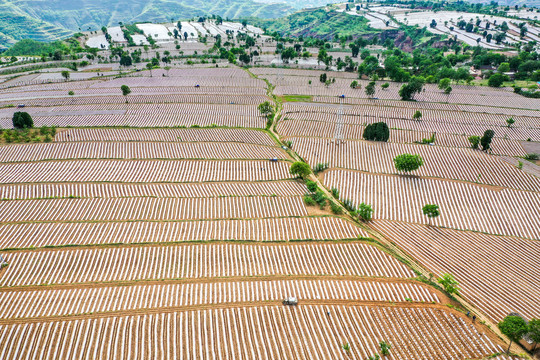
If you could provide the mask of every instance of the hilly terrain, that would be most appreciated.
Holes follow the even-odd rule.
[[[120,22],[132,23],[137,22],[163,22],[213,14],[228,18],[254,17],[265,18],[275,18],[287,15],[294,11],[294,7],[286,3],[259,3],[249,0],[221,0],[209,2],[200,0],[113,0],[109,1],[91,0],[70,1],[64,0],[39,1],[34,0],[0,0],[0,47],[6,47],[20,39],[27,38],[43,41],[49,41],[63,38],[78,31],[89,31],[96,30],[104,26],[111,26],[116,25]]]

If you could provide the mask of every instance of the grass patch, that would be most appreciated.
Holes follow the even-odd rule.
[[[285,95],[279,97],[281,102],[312,102],[313,100],[313,96],[307,95]]]

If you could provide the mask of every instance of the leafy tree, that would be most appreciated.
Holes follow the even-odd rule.
[[[324,73],[320,75],[320,79],[319,77],[321,83],[326,83],[327,79],[327,75],[328,74]]]
[[[450,86],[451,82],[451,79],[447,78],[444,78],[440,80],[438,86],[439,89],[443,90]]]
[[[366,95],[371,98],[372,97],[375,95],[375,88],[376,84],[375,81],[372,81],[366,86],[365,91]]]
[[[389,355],[391,347],[392,347],[391,344],[385,341],[381,341],[379,344],[379,347],[380,345],[382,355],[386,356]]]
[[[490,145],[492,141],[492,139],[494,135],[494,131],[492,130],[486,130],[484,133],[484,134],[480,140],[481,145],[483,150],[486,151],[490,149]]]
[[[503,321],[499,322],[498,325],[499,330],[510,339],[510,343],[506,352],[508,355],[512,342],[519,342],[528,331],[529,330],[526,321],[522,317],[518,316],[513,316],[509,315],[503,319]]]
[[[308,181],[307,180],[306,185],[309,191],[313,193],[317,191],[318,187],[317,183],[314,181]]]
[[[480,142],[480,136],[470,136],[468,139],[468,140],[470,143],[472,148],[474,149],[478,149]]]
[[[363,137],[365,140],[376,141],[381,141],[386,142],[389,138],[389,129],[386,123],[382,122],[379,122],[367,125],[363,133]]]
[[[460,290],[458,286],[459,285],[458,283],[453,276],[453,275],[449,274],[445,273],[447,274],[441,274],[443,275],[439,278],[437,282],[442,285],[445,290],[448,294],[454,294],[459,295]]]
[[[423,165],[423,160],[420,156],[416,154],[414,155],[405,153],[405,154],[398,155],[393,159],[395,166],[398,171],[410,172],[416,170]]]
[[[414,113],[413,118],[413,120],[419,121],[422,117],[422,113],[418,110]]]
[[[488,80],[488,85],[491,87],[501,87],[503,83],[505,80],[505,76],[499,73],[494,73],[496,74],[491,75],[489,79]]]
[[[128,103],[127,96],[131,93],[131,89],[127,85],[123,85],[122,84],[121,89],[123,95],[126,99],[126,103]]]
[[[268,118],[272,114],[274,110],[272,104],[268,101],[266,101],[258,105],[258,109],[260,113],[264,116]]]
[[[434,218],[439,216],[440,215],[439,206],[434,204],[427,204],[422,208],[423,214],[427,216],[429,220],[429,224],[431,225],[431,218]]]
[[[369,221],[372,219],[372,215],[373,211],[372,206],[364,203],[363,201],[358,207],[358,209],[354,212],[356,216],[357,216],[364,221]]]
[[[308,176],[312,173],[311,169],[308,164],[305,163],[300,161],[299,161],[292,163],[290,170],[290,174],[292,175],[296,175],[297,177],[304,178]]]
[[[444,89],[444,93],[447,95],[449,95],[452,91],[453,90],[452,87],[449,86]]]
[[[506,122],[508,127],[510,128],[515,122],[516,121],[512,118],[514,117],[511,117],[507,119]]]
[[[295,51],[293,47],[286,47],[281,53],[281,57],[283,61],[283,62],[287,63],[288,61],[293,59],[297,57],[298,55],[296,51]]]
[[[126,67],[128,67],[132,65],[132,59],[130,55],[123,55],[120,60],[120,65]]]
[[[501,73],[505,73],[510,71],[510,64],[508,62],[504,62],[500,64],[497,70]]]
[[[529,321],[528,328],[528,335],[533,342],[535,343],[533,349],[533,353],[535,352],[537,345],[540,341],[540,319],[532,319]]]
[[[18,129],[22,129],[31,128],[34,126],[32,117],[26,112],[15,112],[12,118],[12,120],[14,128]]]
[[[408,84],[403,84],[399,91],[399,94],[402,100],[407,101],[412,100],[414,99],[414,95],[421,92],[423,88],[424,84],[424,82],[423,78],[417,77],[412,77]]]
[[[356,89],[358,86],[358,81],[355,80],[351,82],[350,86],[352,89]]]
[[[68,79],[69,81],[70,75],[69,71],[65,70],[61,72],[61,76],[67,81]]]
[[[382,89],[387,89],[389,87],[389,83],[387,81],[385,84],[384,82],[381,86]]]

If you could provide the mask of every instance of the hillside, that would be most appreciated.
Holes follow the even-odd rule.
[[[293,11],[293,7],[285,3],[277,4],[263,4],[248,0],[221,0],[209,2],[201,0],[177,0],[173,1],[165,0],[113,0],[105,2],[98,0],[82,0],[78,1],[56,0],[47,1],[27,0],[0,0],[0,47],[5,47],[19,39],[28,38],[44,41],[56,40],[67,36],[79,30],[95,30],[105,26],[117,25],[119,21],[129,23],[146,21],[153,22],[165,22],[174,19],[187,19],[197,16],[215,14],[227,18],[255,17],[264,18],[273,18],[285,16]]]

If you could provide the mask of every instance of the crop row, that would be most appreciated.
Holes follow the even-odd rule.
[[[192,220],[201,219],[240,219],[293,216],[307,216],[307,211],[301,197],[224,197],[216,198],[116,198],[28,200],[12,201],[0,201],[0,222],[69,221],[119,221],[142,220],[181,220],[188,219]]]
[[[296,308],[272,306],[206,310],[88,319],[69,321],[33,322],[0,326],[0,358],[48,359],[81,359],[92,358],[133,359],[350,359],[364,359],[378,352],[380,340],[392,343],[392,358],[401,360],[482,358],[493,353],[503,351],[502,347],[493,343],[460,317],[446,311],[435,309],[370,307],[362,306],[317,306],[300,306]],[[341,347],[346,343],[350,345],[349,355]]]
[[[498,236],[411,224],[386,221],[375,221],[373,226],[437,275],[444,273],[453,273],[460,285],[463,295],[471,300],[484,312],[496,321],[500,321],[510,313],[518,313],[528,319],[540,317],[540,285],[538,281],[538,257],[540,246],[539,242],[514,237]]]
[[[417,154],[423,158],[424,164],[414,173],[415,175],[467,181],[513,188],[523,190],[540,191],[540,179],[502,161],[498,158],[477,150],[429,146],[423,145],[401,144],[359,141],[347,141],[338,145],[327,139],[301,138],[291,138],[294,150],[311,165],[319,163],[327,163],[332,167],[339,167],[370,172],[393,174],[397,172],[393,160],[396,156],[404,153]]]
[[[163,197],[190,198],[234,196],[300,196],[307,192],[305,185],[294,181],[281,181],[279,182],[210,183],[149,184],[125,184],[103,183],[99,184],[93,183],[41,184],[0,185],[0,199],[35,199],[75,197],[80,198],[108,198],[131,197]]]
[[[112,141],[148,141],[171,142],[236,142],[261,145],[272,146],[276,145],[275,141],[265,132],[255,130],[239,129],[215,129],[211,128],[197,129],[95,129],[69,129],[59,132],[55,137],[55,141],[60,142]]]
[[[50,160],[87,159],[221,159],[225,160],[238,159],[248,159],[252,160],[263,159],[287,159],[285,152],[276,147],[272,147],[239,143],[206,143],[202,142],[182,143],[147,142],[88,142],[84,143],[46,143],[27,145],[16,145],[0,147],[0,162],[20,162]]]
[[[363,105],[405,108],[411,108],[415,110],[432,110],[456,112],[464,112],[486,114],[500,114],[510,116],[539,117],[540,113],[538,110],[534,110],[514,108],[497,107],[496,102],[488,106],[465,104],[437,103],[417,102],[407,102],[396,100],[363,99],[359,98],[340,98],[336,96],[316,96],[312,99],[317,107],[317,102],[322,103],[341,103],[351,105]]]
[[[96,83],[90,87],[93,89],[98,89],[106,92],[111,88],[115,88],[120,89],[121,85],[126,85],[131,88],[146,87],[160,87],[164,88],[175,87],[195,87],[198,85],[201,87],[221,87],[266,88],[266,83],[262,80],[256,79],[248,76],[246,77],[195,77],[183,76],[181,77],[125,77],[103,82]]]
[[[164,285],[144,285],[29,291],[18,291],[0,292],[0,318],[4,319],[61,316],[80,314],[124,311],[131,310],[164,308],[199,305],[272,301],[279,301],[289,296],[294,296],[301,300],[345,300],[399,302],[411,301],[418,302],[440,302],[437,296],[426,288],[413,283],[393,283],[369,281],[301,280],[278,280],[276,281],[256,281],[170,284]]]
[[[304,120],[287,120],[279,122],[277,129],[282,136],[288,137],[301,136],[335,138],[337,122],[306,121]],[[526,153],[519,141],[494,137],[489,150],[494,154],[517,156],[524,156]],[[398,143],[411,143],[420,142],[424,139],[430,139],[434,132],[402,130],[390,129],[390,136],[387,142]],[[439,132],[435,132],[435,138],[434,144],[439,146],[452,147],[470,148],[471,146],[467,136],[450,134]],[[358,140],[363,139],[363,132],[365,128],[363,125],[344,124],[342,129],[343,139],[347,139]],[[370,122],[374,120],[369,119]]]
[[[354,239],[358,237],[369,237],[365,231],[340,218],[328,217],[317,217],[313,218],[281,218],[238,220],[193,221],[171,222],[121,222],[93,223],[48,223],[8,224],[0,225],[0,249],[74,245],[154,243],[165,243],[189,241],[235,240],[242,241],[278,241],[301,240],[325,240]]]
[[[0,184],[19,183],[60,182],[135,182],[139,183],[156,182],[196,182],[219,181],[257,181],[280,180],[292,178],[289,172],[289,164],[285,162],[274,163],[267,161],[191,161],[173,160],[169,161],[153,160],[76,160],[78,161],[0,164]]]
[[[268,100],[265,89],[251,88],[247,90],[239,88],[231,88],[227,89],[228,95],[222,95],[223,88],[207,88],[203,90],[194,91],[190,88],[175,88],[176,93],[172,94],[163,93],[163,89],[154,93],[149,92],[149,90],[143,91],[139,89],[138,93],[129,94],[129,105],[125,104],[125,97],[115,92],[108,95],[96,95],[80,96],[81,94],[77,92],[74,96],[67,96],[66,92],[39,91],[37,95],[35,92],[27,93],[19,93],[5,94],[0,97],[0,106],[12,104],[17,100],[18,103],[23,103],[27,106],[43,107],[62,106],[89,106],[90,109],[108,107],[122,104],[122,108],[130,107],[136,104],[157,104],[180,103],[229,104],[231,103],[240,104],[257,104]],[[41,96],[36,99],[36,95]]]
[[[285,103],[284,110],[286,116],[290,115],[299,118],[305,115],[312,117],[316,116],[321,118],[321,120],[334,119],[338,119],[338,115],[341,110],[345,117],[356,116],[380,118],[413,120],[413,116],[418,109],[412,108],[363,105],[358,105],[352,106],[348,105],[341,107],[337,105],[321,104],[319,107],[314,104],[304,105],[296,103]],[[426,109],[421,111],[422,116],[420,121],[431,123],[457,123],[463,125],[476,125],[490,128],[493,127],[507,127],[506,119],[510,118],[506,115],[479,113],[473,113],[460,111],[434,110]],[[540,113],[535,117],[514,116],[515,123],[512,127],[517,128],[526,127],[540,129]]]
[[[69,127],[110,127],[114,126],[121,127],[188,127],[199,126],[203,127],[216,126],[256,128],[262,129],[266,127],[266,120],[261,116],[233,115],[222,115],[217,117],[213,114],[200,115],[194,114],[178,114],[132,115],[82,115],[63,116],[38,116],[34,117],[34,125],[38,127],[46,126]],[[12,128],[13,126],[11,117],[7,118],[0,118],[0,126],[4,128]]]
[[[472,184],[440,180],[368,174],[338,170],[325,174],[325,186],[339,188],[341,198],[350,200],[356,205],[362,202],[373,205],[374,218],[427,224],[429,220],[422,212],[422,207],[427,204],[437,204],[440,208],[440,216],[431,221],[434,225],[489,233],[540,239],[540,222],[535,209],[540,209],[540,194],[508,189],[492,189]]]
[[[4,259],[10,264],[0,275],[0,286],[18,286],[48,284],[60,284],[151,279],[205,278],[285,275],[344,275],[390,277],[414,277],[414,273],[391,256],[370,245],[358,243],[333,244],[243,245],[238,244],[154,246],[116,248],[4,253]]]

